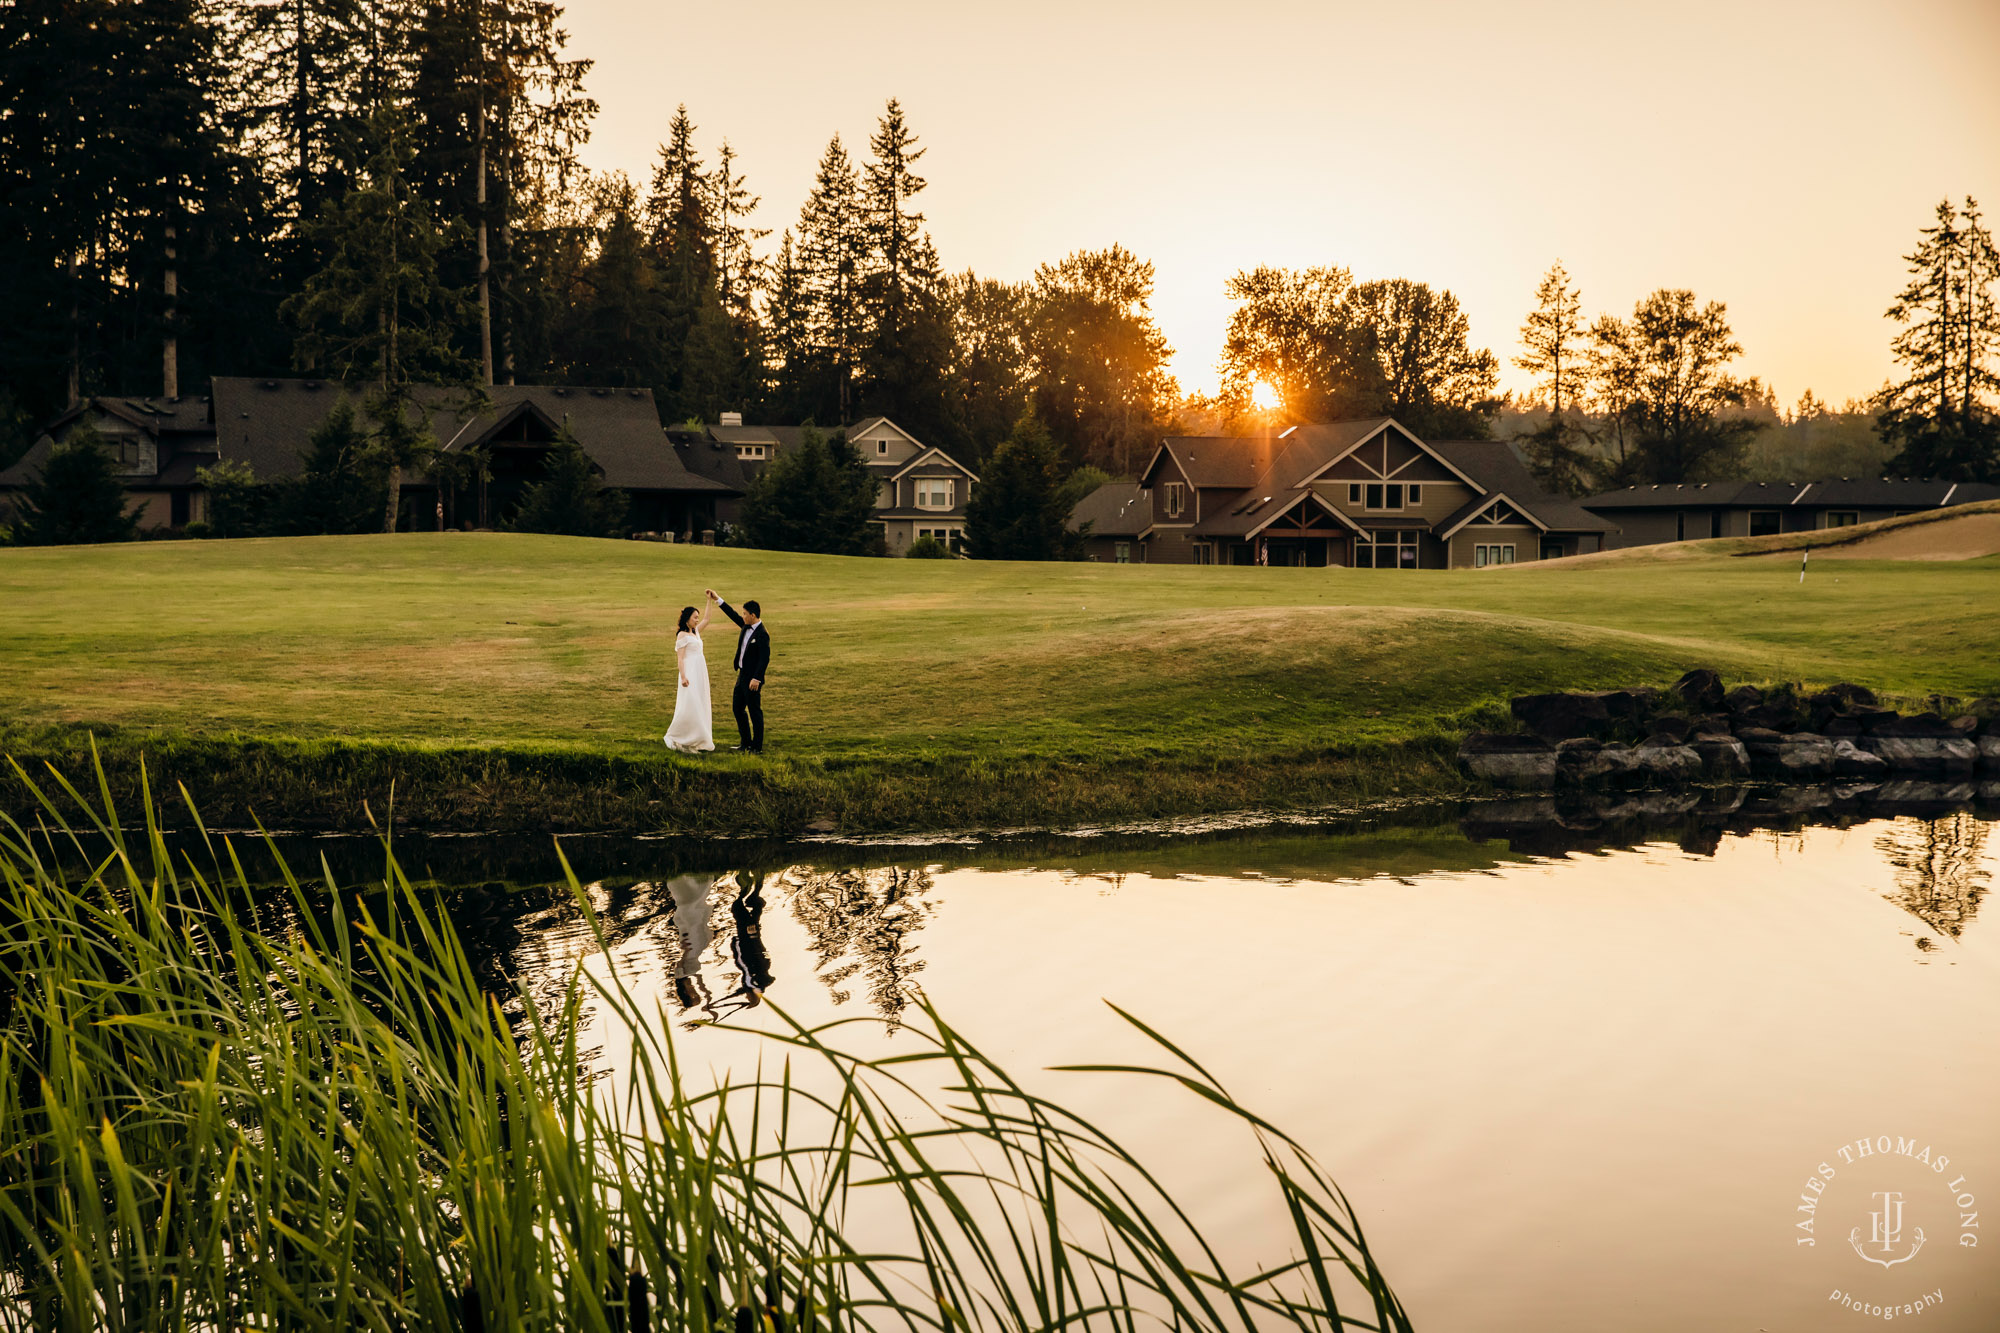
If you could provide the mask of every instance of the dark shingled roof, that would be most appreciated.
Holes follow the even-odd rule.
[[[1111,482],[1098,487],[1077,503],[1070,516],[1069,528],[1080,531],[1089,524],[1089,535],[1111,537],[1135,536],[1151,524],[1151,510],[1148,492],[1132,482]]]
[[[588,456],[600,467],[607,485],[629,490],[731,493],[741,488],[690,471],[662,431],[650,390],[551,386],[495,386],[486,390],[487,405],[471,411],[463,391],[419,385],[414,398],[430,417],[431,429],[446,451],[458,452],[480,443],[498,428],[529,412],[556,427],[566,425]],[[260,479],[298,474],[312,433],[344,396],[365,412],[368,387],[298,379],[278,380],[219,377],[213,381],[217,447],[220,457],[245,462]]]
[[[1577,502],[1546,492],[1525,465],[1511,443],[1500,441],[1426,441],[1432,448],[1489,494],[1504,492],[1518,507],[1533,515],[1551,530],[1597,532],[1615,531],[1615,525],[1592,513]],[[1461,512],[1439,526],[1441,533],[1465,516]]]
[[[1702,508],[1708,507],[1893,508],[1921,509],[2000,498],[2000,485],[1932,480],[1842,478],[1816,481],[1688,483],[1632,486],[1583,499],[1579,504],[1593,511]]]
[[[169,457],[172,451],[189,447],[206,448],[205,439],[211,433],[209,397],[186,395],[176,398],[98,396],[67,409],[50,423],[47,430],[15,465],[0,471],[0,488],[22,487],[38,476],[53,447],[54,437],[65,432],[71,422],[93,407],[163,442],[162,457]],[[186,483],[129,476],[123,479],[129,484],[170,485]]]

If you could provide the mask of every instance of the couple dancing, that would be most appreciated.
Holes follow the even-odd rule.
[[[744,602],[740,613],[712,589],[705,589],[705,607],[685,606],[680,614],[675,649],[679,683],[672,722],[663,739],[667,747],[687,754],[714,750],[710,683],[700,634],[717,607],[741,628],[732,662],[737,672],[731,707],[739,729],[740,743],[731,749],[748,753],[762,753],[765,740],[761,698],[771,654],[770,636],[761,619],[760,604],[753,599]]]

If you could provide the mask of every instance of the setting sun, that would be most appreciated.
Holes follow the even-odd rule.
[[[1277,389],[1265,380],[1259,379],[1252,382],[1251,395],[1253,405],[1258,409],[1267,411],[1276,409],[1282,405],[1282,398]]]

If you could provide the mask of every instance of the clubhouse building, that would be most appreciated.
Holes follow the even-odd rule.
[[[1607,492],[1576,503],[1617,525],[1607,545],[1614,548],[1719,537],[1760,536],[1844,527],[1953,505],[2000,498],[2000,485],[1929,480],[1863,479],[1844,478],[1812,482],[1731,482],[1643,485]]]
[[[1500,441],[1424,441],[1389,417],[1299,426],[1271,436],[1170,437],[1163,441],[1135,483],[1112,483],[1086,498],[1072,515],[1092,558],[1111,562],[1416,569],[1472,568],[1523,563],[1601,550],[1614,524],[1539,487],[1511,447]]]

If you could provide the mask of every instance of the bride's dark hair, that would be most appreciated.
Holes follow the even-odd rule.
[[[690,627],[690,621],[697,612],[697,608],[693,606],[687,606],[681,611],[678,626],[678,632],[688,632]]]

